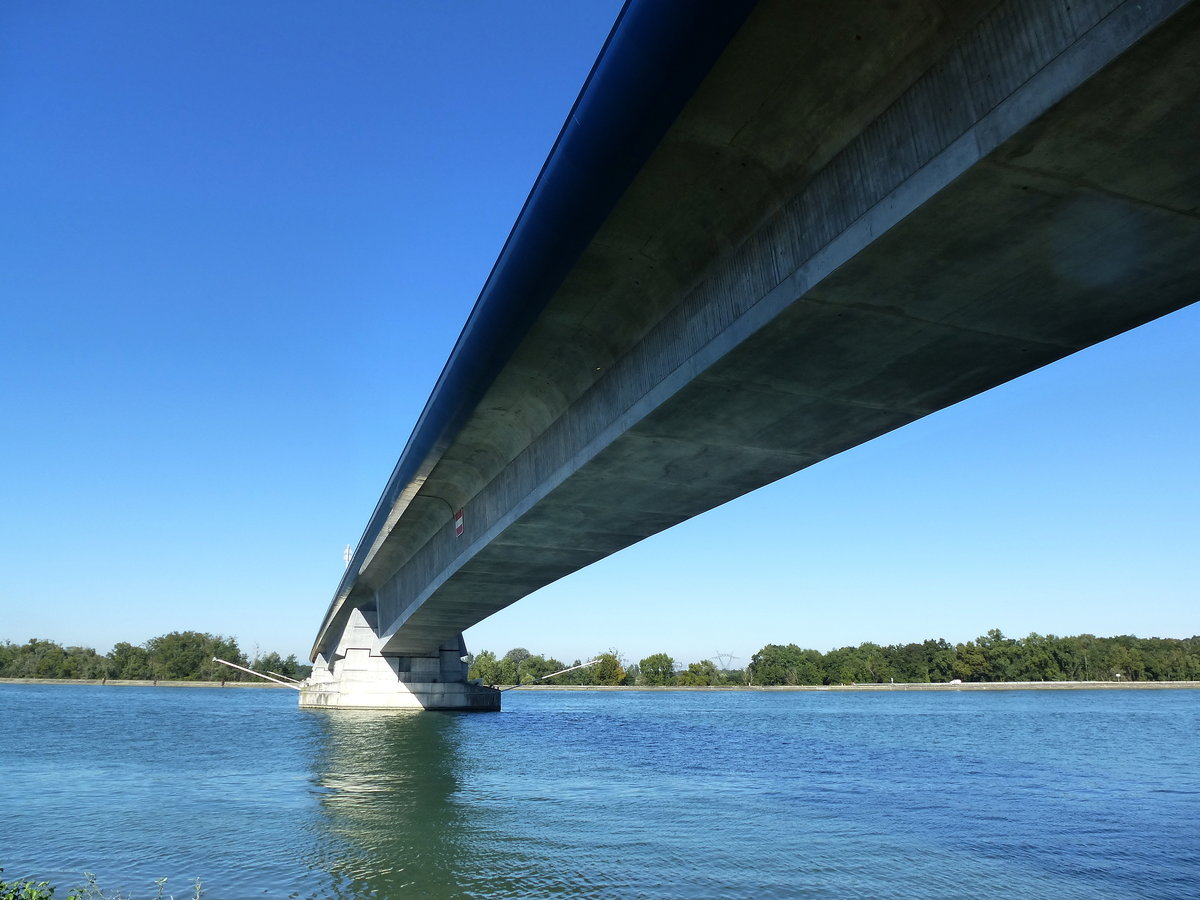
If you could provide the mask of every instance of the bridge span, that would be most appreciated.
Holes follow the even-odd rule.
[[[498,693],[466,682],[461,631],[539,588],[628,545],[784,476],[1194,301],[1200,293],[1200,8],[1194,0],[987,0],[811,3],[771,0],[630,0],[613,28],[383,492],[319,629],[301,705],[496,709]]]

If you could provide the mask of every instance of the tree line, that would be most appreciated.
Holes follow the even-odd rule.
[[[707,686],[736,685],[825,685],[899,682],[1108,681],[1167,681],[1200,680],[1200,635],[1186,639],[1041,635],[1034,633],[1024,638],[1009,638],[996,628],[973,640],[953,645],[942,639],[884,646],[868,642],[824,652],[792,644],[768,644],[754,654],[746,668],[722,668],[712,659],[681,665],[666,652],[652,654],[636,662],[626,661],[616,649],[597,654],[597,664],[555,677],[552,683],[586,685]],[[190,631],[163,634],[138,645],[120,642],[105,656],[88,647],[63,646],[53,641],[33,639],[22,645],[0,641],[0,678],[249,681],[254,677],[211,661],[215,656],[256,670],[301,679],[310,673],[312,667],[274,652],[245,655],[234,638]],[[488,649],[470,658],[469,677],[490,684],[526,684],[573,665],[517,647],[500,657]]]
[[[235,638],[191,631],[178,631],[152,638],[139,646],[121,641],[107,654],[99,654],[91,647],[63,646],[51,640],[33,639],[22,645],[6,641],[0,642],[0,677],[6,678],[204,681],[258,681],[254,677],[212,661],[216,657],[263,672],[273,672],[301,680],[311,672],[311,666],[299,663],[294,653],[284,658],[274,651],[263,654],[257,651],[251,659],[240,649]]]
[[[544,680],[556,684],[600,686],[670,685],[689,686],[710,686],[747,683],[745,670],[720,669],[713,660],[690,663],[687,667],[679,668],[671,657],[664,653],[654,654],[638,662],[628,661],[615,649],[596,654],[593,665],[567,672],[552,679],[543,678],[552,673],[583,664],[579,659],[569,664],[555,658],[532,654],[524,648],[515,648],[501,657],[487,650],[471,657],[468,676],[489,685],[505,685],[526,684]]]
[[[712,659],[681,666],[667,653],[655,653],[635,663],[625,661],[616,649],[598,655],[598,664],[553,678],[552,683],[587,685],[695,686],[752,685],[762,686],[903,683],[1051,681],[1200,681],[1200,636],[1182,639],[1081,635],[1062,637],[1032,633],[1024,638],[1009,638],[996,628],[975,639],[953,645],[943,639],[885,646],[869,642],[824,652],[791,644],[768,644],[754,654],[746,668],[722,668]],[[488,684],[524,684],[569,666],[565,662],[517,647],[501,657],[486,649],[471,659],[469,676]]]

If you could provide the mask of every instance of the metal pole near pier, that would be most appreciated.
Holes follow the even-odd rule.
[[[535,682],[545,680],[569,672],[588,667],[597,663],[599,658],[574,666],[534,679],[530,684]],[[503,692],[516,689],[527,685],[518,684],[499,689]]]
[[[267,675],[228,661],[213,657],[212,661],[219,663],[232,668],[299,691],[303,689],[299,683],[293,684],[283,680]]]

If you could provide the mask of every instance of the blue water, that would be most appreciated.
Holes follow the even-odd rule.
[[[508,693],[502,714],[379,713],[298,710],[291,691],[0,685],[0,863],[7,877],[32,876],[71,886],[90,870],[108,888],[151,897],[152,879],[167,876],[167,892],[189,897],[192,879],[201,878],[208,898],[290,897],[885,898],[927,897],[1200,898],[1200,692],[794,693]]]

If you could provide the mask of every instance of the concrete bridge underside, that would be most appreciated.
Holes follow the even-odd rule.
[[[548,274],[501,301],[491,295],[535,215],[554,225],[587,215],[573,197],[545,197],[548,176],[539,181],[393,476],[321,627],[313,653],[317,680],[301,698],[310,705],[499,706],[487,689],[430,687],[463,681],[460,632],[534,590],[663,529],[900,426],[1193,302],[1200,287],[1200,6],[1179,0],[1029,0],[813,4],[763,0],[724,24],[727,31],[643,157],[593,161],[586,180],[594,185],[620,169],[578,248],[558,249],[538,270]],[[619,23],[572,117],[588,112],[588,92],[603,88],[605,59],[633,46],[643,54],[674,51],[635,33],[644,4],[633,4]],[[676,36],[682,44],[706,12],[701,3],[679,3]],[[572,146],[571,121],[546,166]]]

